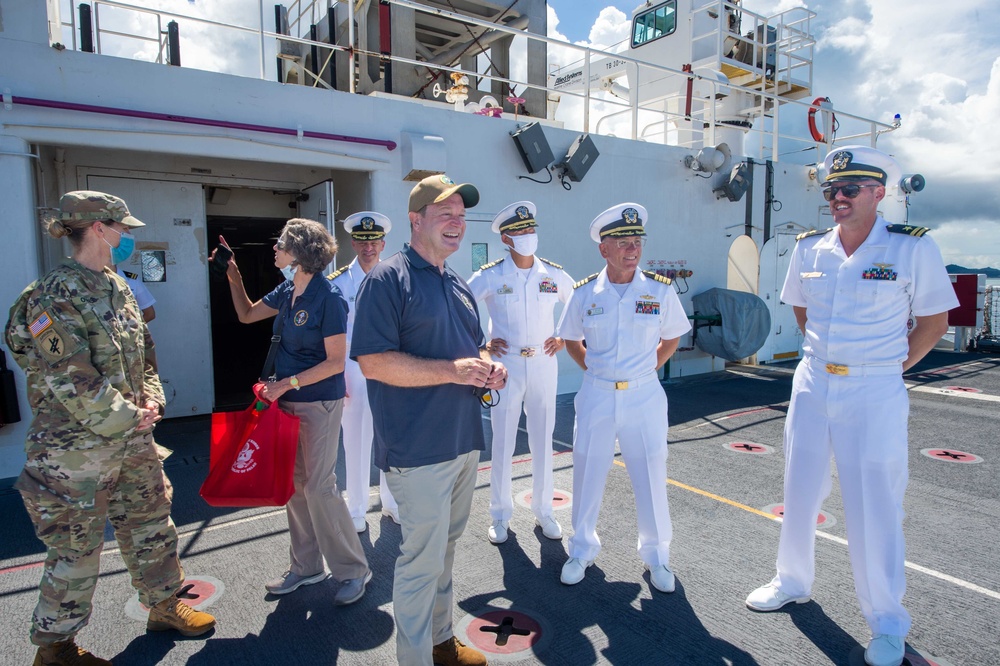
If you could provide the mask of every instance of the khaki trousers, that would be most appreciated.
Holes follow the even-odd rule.
[[[449,461],[417,467],[403,468],[391,467],[386,476],[390,489],[398,502],[402,534],[401,553],[396,562],[393,593],[394,613],[397,631],[397,662],[405,666],[432,666],[432,647],[453,637],[452,621],[453,607],[452,572],[456,542],[463,532],[469,517],[480,451],[473,451]]]
[[[304,403],[279,400],[279,406],[283,411],[300,418],[300,430],[294,477],[295,492],[286,507],[290,538],[290,568],[293,573],[306,576],[323,571],[324,557],[334,579],[341,581],[365,576],[368,571],[368,563],[346,504],[339,493],[335,471],[338,451],[338,438],[344,403],[343,399],[332,401],[319,401]]]

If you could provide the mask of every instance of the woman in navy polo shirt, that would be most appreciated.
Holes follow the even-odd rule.
[[[338,289],[321,274],[337,252],[337,243],[321,223],[298,218],[287,221],[274,247],[275,265],[287,279],[265,297],[251,304],[234,257],[229,262],[227,274],[238,319],[244,324],[276,316],[280,319],[280,341],[275,362],[276,381],[267,383],[262,395],[301,420],[295,472],[295,493],[286,506],[290,538],[290,568],[280,577],[264,585],[269,593],[281,595],[325,579],[324,558],[333,576],[342,583],[333,601],[340,606],[360,600],[372,575],[349,512],[336,484],[335,469],[345,390],[344,374],[348,305]]]

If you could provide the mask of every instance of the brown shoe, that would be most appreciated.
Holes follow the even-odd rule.
[[[443,666],[487,666],[487,660],[483,654],[466,646],[455,636],[433,647],[432,658],[434,663]]]
[[[211,630],[216,624],[215,618],[211,614],[193,609],[174,595],[150,609],[147,624],[147,631],[163,631],[175,629],[184,636],[191,637],[199,636]]]
[[[34,661],[32,666],[112,666],[112,662],[97,657],[76,645],[73,638],[69,640],[38,648]]]

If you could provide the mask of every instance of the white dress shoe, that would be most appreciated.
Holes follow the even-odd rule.
[[[584,560],[580,558],[571,557],[567,560],[562,569],[560,579],[561,583],[568,585],[574,585],[582,581],[585,575],[585,571],[593,564],[593,560]]]
[[[646,565],[646,569],[649,571],[651,584],[658,590],[665,593],[673,593],[675,590],[675,577],[672,571],[665,565],[658,565],[654,566]]]
[[[363,533],[367,528],[367,524],[366,520],[363,516],[361,517],[352,517],[353,526],[358,534]]]
[[[401,525],[399,517],[398,509],[382,508],[381,514],[388,517],[397,525]]]
[[[537,526],[541,527],[542,533],[547,539],[560,540],[562,537],[562,529],[559,523],[551,516],[546,516],[542,518],[536,518],[535,522]]]
[[[864,661],[870,666],[900,666],[903,661],[905,650],[905,637],[885,634],[874,634],[865,652]]]
[[[505,542],[508,538],[508,533],[509,521],[505,520],[494,520],[488,531],[488,537],[490,542],[494,544],[499,544]]]
[[[745,602],[748,608],[760,612],[768,612],[777,610],[790,603],[795,603],[800,604],[808,602],[810,599],[809,595],[795,597],[779,590],[773,583],[769,583],[753,591],[747,598]]]

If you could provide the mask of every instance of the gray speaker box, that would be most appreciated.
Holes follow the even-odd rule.
[[[554,156],[541,127],[538,123],[534,122],[520,128],[511,134],[520,155],[528,172],[533,174],[544,169],[554,161]]]
[[[563,162],[563,166],[569,179],[575,183],[581,181],[600,154],[588,133],[577,138],[571,146]]]

